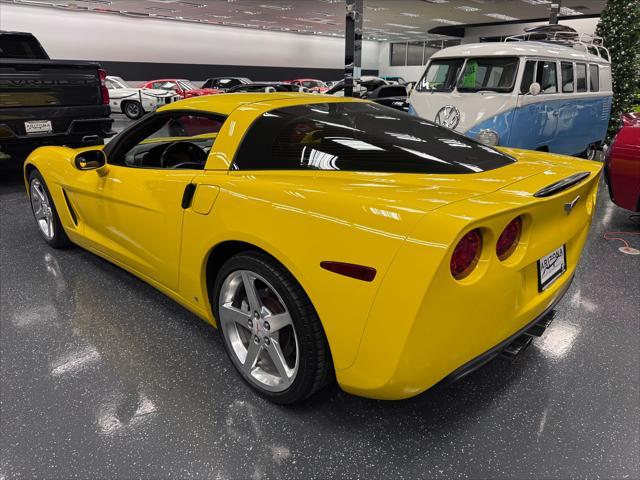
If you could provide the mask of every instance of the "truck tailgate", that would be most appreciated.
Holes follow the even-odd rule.
[[[50,60],[25,60],[3,59],[0,62],[0,108],[73,106],[84,105],[102,105],[98,64],[90,62],[73,62]]]

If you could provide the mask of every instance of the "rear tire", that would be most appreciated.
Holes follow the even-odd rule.
[[[279,262],[264,253],[256,252],[243,252],[235,255],[225,262],[216,277],[211,300],[227,354],[245,382],[267,399],[278,404],[290,404],[303,400],[327,384],[333,377],[333,367],[329,347],[319,318],[310,300],[298,282]]]
[[[39,231],[44,240],[51,246],[55,248],[63,248],[67,246],[71,243],[61,223],[54,203],[49,190],[42,176],[38,170],[33,170],[29,176],[29,196],[33,214]]]
[[[142,117],[144,113],[144,110],[140,102],[136,101],[127,101],[123,103],[122,108],[123,111],[128,118],[132,120],[136,120]]]

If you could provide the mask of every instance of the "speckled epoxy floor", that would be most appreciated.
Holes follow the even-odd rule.
[[[402,402],[379,402],[352,397],[331,386],[299,407],[287,408],[271,405],[248,390],[231,368],[216,331],[140,280],[78,248],[56,252],[39,238],[18,173],[6,166],[0,173],[1,306],[0,429],[0,478],[410,478],[640,478],[640,312],[640,259],[617,252],[618,243],[603,240],[604,231],[638,231],[638,226],[601,191],[597,215],[575,282],[559,307],[555,323],[513,364],[497,360],[459,382]],[[640,248],[640,237],[629,241]]]

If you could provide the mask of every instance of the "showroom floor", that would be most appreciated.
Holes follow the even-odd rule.
[[[145,283],[80,248],[52,250],[39,238],[18,171],[3,165],[0,175],[1,281],[1,433],[0,478],[134,478],[194,477],[211,478],[349,478],[492,477],[496,478],[571,477],[640,478],[640,314],[640,258],[617,252],[621,242],[603,240],[605,231],[639,231],[637,219],[612,204],[602,188],[596,218],[573,286],[558,307],[555,323],[513,364],[499,359],[457,383],[403,402],[381,402],[352,397],[331,386],[300,406],[285,408],[272,405],[251,392],[229,365],[217,332]],[[640,248],[640,239],[631,237],[631,244]]]

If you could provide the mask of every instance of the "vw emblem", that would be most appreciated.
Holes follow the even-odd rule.
[[[435,119],[435,123],[450,129],[455,129],[458,124],[460,120],[460,114],[459,110],[455,106],[447,105],[440,109],[437,113]]]

